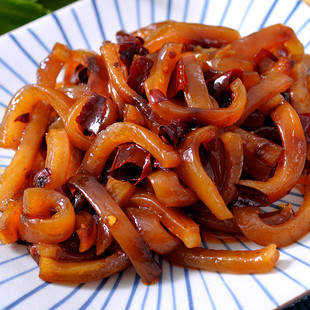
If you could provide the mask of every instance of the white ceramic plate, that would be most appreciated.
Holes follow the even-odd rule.
[[[310,288],[310,234],[297,243],[284,249],[280,249],[280,259],[272,273],[259,275],[236,275],[189,270],[175,267],[166,262],[160,261],[164,270],[157,284],[149,286],[143,285],[132,268],[120,274],[104,280],[87,284],[73,285],[57,285],[43,282],[38,277],[38,268],[23,245],[0,246],[0,308],[29,309],[158,309],[183,309],[275,309],[307,293]],[[237,29],[244,35],[275,23],[284,23],[293,28],[309,54],[310,50],[310,9],[304,2],[292,0],[133,0],[85,0],[76,3],[27,25],[0,38],[0,119],[2,119],[4,110],[13,94],[24,85],[35,81],[35,74],[39,63],[49,52],[56,41],[64,43],[74,49],[87,48],[99,51],[100,44],[104,39],[115,40],[115,32],[123,28],[129,32],[150,23],[167,19],[227,26]],[[233,243],[215,242],[206,244],[209,248],[226,249],[253,249],[258,247],[252,243],[244,243],[237,240]],[[2,172],[12,158],[13,152],[0,149],[0,168]],[[290,201],[296,208],[302,203],[302,196],[295,190],[280,202]]]

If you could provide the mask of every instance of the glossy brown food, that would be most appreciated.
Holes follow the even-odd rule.
[[[37,242],[48,243],[58,243],[66,240],[72,235],[75,225],[75,215],[74,210],[69,200],[64,196],[58,192],[50,190],[46,190],[39,188],[29,188],[24,191],[23,204],[23,211],[21,217],[19,228],[19,232],[22,239],[28,242],[39,243]],[[55,214],[51,214],[50,209],[54,209]]]
[[[92,176],[78,175],[78,174],[69,179],[69,184],[72,185],[82,192],[110,230],[114,238],[125,252],[141,277],[142,281],[146,283],[151,283],[157,281],[161,269],[157,263],[153,259],[149,250],[136,230],[123,211],[109,195],[105,188]]]
[[[40,269],[40,273],[39,275],[41,279],[48,282],[75,283],[88,282],[111,276],[116,273],[120,272],[130,266],[130,261],[124,252],[121,251],[117,251],[105,258],[94,260],[79,262],[62,262],[46,257],[41,257],[39,265]]]
[[[202,248],[189,249],[183,246],[180,247],[170,254],[166,255],[167,259],[174,264],[183,266],[189,268],[202,269],[211,271],[241,273],[263,273],[271,271],[279,257],[279,253],[274,244],[271,244],[267,247],[259,250],[245,251],[214,250]]]
[[[280,24],[269,26],[242,38],[236,30],[225,27],[170,21],[165,21],[144,27],[130,34],[120,30],[116,35],[116,43],[105,40],[97,51],[73,50],[58,42],[37,69],[37,83],[26,85],[16,92],[8,106],[0,127],[0,147],[16,150],[15,156],[0,178],[0,240],[3,245],[20,241],[28,243],[30,253],[38,264],[41,278],[45,281],[75,283],[92,281],[107,277],[133,266],[144,283],[151,284],[158,280],[162,271],[157,261],[159,255],[176,265],[219,272],[260,273],[271,271],[280,257],[276,247],[287,246],[305,236],[310,231],[309,192],[310,129],[309,58],[292,29]],[[248,239],[266,248],[249,251],[228,251],[203,248],[206,228],[212,235],[231,234],[229,242]],[[267,206],[285,197],[296,186],[306,195],[300,208],[288,204],[275,211]]]

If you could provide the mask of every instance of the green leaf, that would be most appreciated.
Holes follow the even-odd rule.
[[[35,0],[1,0],[0,9],[0,34],[2,34],[25,24],[46,14],[50,11]]]

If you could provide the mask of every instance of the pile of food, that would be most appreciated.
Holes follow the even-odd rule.
[[[279,257],[278,247],[290,245],[310,231],[310,208],[307,167],[310,118],[309,75],[310,59],[292,29],[279,23],[244,37],[231,28],[167,21],[150,25],[131,34],[121,31],[116,34],[117,43],[103,42],[99,53],[83,50],[70,50],[67,46],[56,43],[51,53],[41,63],[37,71],[37,83],[25,86],[16,93],[9,104],[0,128],[0,147],[16,150],[14,158],[0,178],[0,240],[2,244],[21,242],[28,245],[29,252],[40,266],[40,277],[45,281],[77,283],[108,277],[133,265],[143,282],[148,284],[156,282],[161,272],[156,253],[176,265],[223,272],[258,273],[271,271]],[[201,247],[201,231],[206,230],[243,236],[259,245],[257,250],[249,251],[212,250]],[[289,203],[276,209],[265,208],[287,195],[296,185],[305,196],[303,203],[295,213]]]

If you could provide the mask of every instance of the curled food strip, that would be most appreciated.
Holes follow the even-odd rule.
[[[288,75],[290,74],[294,66],[295,62],[288,57],[280,57],[279,59],[271,68],[264,72],[264,75],[266,75],[277,72],[281,72]]]
[[[37,71],[37,80],[38,84],[50,87],[54,87],[56,83],[57,76],[63,67],[68,61],[71,55],[71,50],[65,45],[58,43],[56,43],[48,57],[45,58],[40,64],[40,66]]]
[[[130,142],[134,142],[141,146],[152,154],[160,163],[163,167],[170,168],[177,167],[181,161],[179,156],[172,146],[166,144],[156,135],[152,132],[136,124],[121,122],[123,123],[115,123],[99,133],[96,139],[87,152],[79,170],[98,177],[100,174],[110,154],[118,145]]]
[[[7,206],[3,212],[0,219],[0,240],[3,246],[10,243],[13,243],[18,240],[20,216],[22,212],[22,199],[17,200],[9,202]]]
[[[306,113],[310,113],[310,96],[308,83],[308,79],[309,73],[308,73],[310,65],[310,55],[304,55],[301,61],[296,64],[292,72],[292,76],[295,81],[290,89],[291,103],[294,108],[299,114]]]
[[[280,24],[276,24],[269,27],[264,28],[259,31],[242,38],[231,43],[221,48],[216,54],[215,58],[228,57],[237,57],[241,59],[249,60],[253,58],[261,49],[272,50],[273,48],[277,48],[282,45],[287,47],[291,56],[298,59],[303,53],[303,47],[296,37],[294,31],[290,28],[284,25]]]
[[[108,96],[108,85],[107,72],[101,58],[98,54],[93,51],[77,50],[73,50],[66,64],[65,68],[64,85],[70,85],[74,84],[81,85],[85,85],[85,93],[90,94],[94,92],[97,92],[103,95]]]
[[[232,213],[227,207],[217,188],[211,179],[204,170],[199,157],[199,147],[202,142],[206,143],[216,138],[218,134],[218,129],[214,126],[208,126],[196,130],[188,134],[179,146],[179,150],[182,162],[178,168],[177,166],[177,171],[180,177],[188,187],[194,191],[198,197],[212,212],[216,217],[222,220],[233,217]]]
[[[134,123],[140,125],[144,127],[146,126],[146,123],[144,118],[140,111],[134,106],[133,105],[125,104],[123,112],[123,118],[125,122],[129,122]]]
[[[212,101],[207,88],[205,79],[202,70],[197,62],[193,53],[188,52],[182,55],[182,59],[184,64],[185,72],[187,79],[187,83],[184,89],[184,96],[188,106],[190,107],[203,108],[207,109],[212,108],[218,108],[218,104]]]
[[[125,102],[138,106],[145,99],[141,96],[133,90],[127,85],[126,80],[124,76],[123,70],[119,64],[121,61],[118,54],[115,43],[104,42],[100,49],[102,58],[105,65],[108,70],[109,78],[112,85],[117,93]]]
[[[79,246],[79,252],[83,252],[88,250],[95,244],[97,237],[97,228],[96,223],[92,215],[88,212],[84,210],[80,211],[77,215],[76,213],[75,220],[76,224],[75,225],[76,232],[79,238],[80,243]]]
[[[243,185],[254,187],[262,191],[269,196],[269,201],[272,202],[276,201],[287,194],[297,182],[303,170],[306,158],[306,142],[303,130],[298,115],[288,102],[279,106],[271,112],[271,117],[277,126],[281,136],[283,147],[283,154],[281,159],[280,159],[275,171],[274,176],[265,181],[245,180],[241,180],[239,183]]]
[[[260,213],[259,216],[265,224],[272,225],[278,225],[283,223],[290,219],[294,216],[294,212],[291,204],[289,203],[287,204],[286,204],[280,209],[275,211],[264,213]]]
[[[272,98],[278,93],[286,91],[293,83],[293,79],[285,74],[277,72],[269,75],[264,79],[263,79],[256,85],[249,89],[247,93],[247,103],[242,115],[238,121],[239,125],[243,123],[248,116],[257,109],[265,102]]]
[[[120,206],[121,207],[126,207],[129,200],[131,196],[135,190],[135,186],[129,182],[114,179],[114,178],[110,176],[107,182],[106,187],[106,188],[109,193]]]
[[[105,188],[92,176],[78,175],[78,174],[70,178],[68,182],[79,190],[87,199],[108,227],[116,241],[128,256],[131,262],[134,266],[137,272],[141,277],[142,281],[149,284],[156,281],[161,271],[160,267],[153,259],[149,250],[134,227],[120,207],[117,204],[109,195]]]
[[[261,181],[265,181],[270,178],[273,174],[274,172],[274,168],[267,165],[263,162],[251,154],[249,156],[248,154],[244,156],[244,163],[243,170],[247,176],[251,177],[253,179]]]
[[[178,43],[172,43],[168,42],[170,43],[165,43],[162,47],[152,68],[149,76],[144,83],[146,94],[149,99],[149,91],[152,89],[159,89],[162,93],[166,95],[171,75],[172,72],[181,53],[182,49],[182,44]]]
[[[251,155],[257,158],[267,165],[273,167],[275,167],[279,160],[282,154],[282,147],[275,143],[269,140],[259,136],[252,132],[246,131],[237,126],[234,125],[224,129],[230,131],[228,132],[233,132],[241,136],[243,144],[243,148],[245,155]]]
[[[74,145],[80,149],[85,151],[88,149],[95,138],[95,135],[85,135],[81,127],[77,122],[77,119],[81,112],[84,106],[88,103],[92,96],[84,96],[75,102],[70,108],[68,112],[68,115],[65,121],[65,127],[68,134]],[[110,99],[106,98],[105,105],[105,112],[102,119],[101,123],[96,125],[100,130],[112,124],[117,120],[118,112],[116,106]],[[87,109],[86,113],[90,114],[91,111],[95,109],[93,106],[92,109]]]
[[[232,272],[240,274],[247,273],[265,273],[272,270],[279,257],[279,253],[276,248],[276,245],[271,244],[261,250],[241,251],[219,250],[206,249],[197,247],[193,249],[189,249],[184,246],[180,246],[179,248],[165,256],[169,261],[176,265],[183,266],[188,268],[201,269],[210,271],[227,272]]]
[[[250,207],[235,207],[233,210],[236,222],[246,237],[252,240],[257,244],[265,246],[272,243],[276,244],[279,247],[284,247],[297,241],[310,231],[310,193],[308,189],[303,203],[293,217],[278,225],[274,225],[266,223],[260,219],[255,209]]]
[[[125,211],[128,216],[134,223],[142,237],[146,243],[149,247],[151,249],[157,253],[162,254],[166,254],[174,250],[182,242],[177,238],[172,235],[163,228],[159,220],[158,216],[150,211],[147,211],[143,209],[135,208],[126,208]]]
[[[202,66],[205,72],[208,69],[225,72],[232,70],[236,68],[240,69],[246,72],[253,72],[254,70],[253,63],[250,61],[237,58],[212,58],[214,59],[207,60],[206,59]],[[194,56],[199,59],[201,54],[197,55]]]
[[[243,153],[242,138],[238,134],[226,132],[221,136],[224,146],[226,154],[226,172],[224,182],[220,192],[223,199],[226,205],[231,201],[236,191],[235,184],[239,182],[241,176],[243,165]]]
[[[171,20],[166,20],[168,21],[158,22],[154,23],[141,28],[133,32],[132,35],[138,36],[144,40],[145,40],[145,38],[160,27],[164,25],[172,24],[175,23],[175,22]]]
[[[111,97],[114,103],[117,105],[120,116],[121,115],[124,113],[125,107],[127,103],[127,101],[126,100],[122,98],[113,85],[114,85],[114,82],[111,81],[110,83],[111,91]],[[144,121],[144,118],[143,119]]]
[[[233,218],[228,219],[224,220],[218,220],[212,213],[208,212],[199,212],[199,216],[197,212],[197,216],[198,217],[194,216],[194,220],[202,227],[209,230],[224,233],[228,233],[233,234],[242,235],[242,231],[241,230]]]
[[[45,167],[50,169],[50,181],[42,186],[47,189],[54,189],[64,184],[69,176],[70,172],[70,167],[71,151],[70,142],[67,134],[64,129],[50,129],[46,135],[47,153],[46,158]]]
[[[115,45],[115,44],[106,42],[100,48],[101,52],[101,56],[108,70],[109,78],[111,86],[112,92],[112,97],[119,105],[120,112],[122,113],[124,109],[125,103],[133,105],[137,107],[144,119],[148,127],[157,134],[159,134],[161,127],[169,125],[169,123],[164,121],[160,116],[155,113],[144,98],[135,91],[129,87],[126,81],[123,70],[120,65],[121,61]]]
[[[58,90],[51,88],[33,84],[29,84],[21,89],[12,99],[5,114],[0,131],[0,146],[3,147],[16,149],[22,136],[22,133],[27,124],[21,122],[15,121],[19,116],[27,113],[31,113],[36,103],[43,101],[50,104],[62,119],[65,120],[71,103],[70,99]]]
[[[68,134],[71,140],[74,144],[74,145],[83,150],[87,150],[89,148],[94,137],[90,136],[85,136],[81,131],[76,121],[76,119],[80,113],[81,110],[84,105],[88,100],[90,96],[86,96],[76,100],[76,101],[70,108],[68,112],[68,115],[65,121],[65,127]]]
[[[202,143],[203,147],[204,150],[208,150],[208,154],[207,157],[209,164],[210,162],[211,170],[205,170],[210,172],[208,173],[213,173],[214,177],[213,177],[215,185],[216,185],[220,190],[223,184],[226,172],[226,158],[225,149],[223,143],[224,142],[218,136],[217,138],[207,143]],[[206,158],[206,156],[205,152],[201,152],[201,155],[205,155]]]
[[[284,97],[280,94],[277,94],[272,98],[263,103],[258,109],[258,111],[264,115],[268,115],[271,111],[279,105],[284,103],[286,101]]]
[[[96,252],[92,249],[84,252],[80,252],[69,249],[64,246],[64,244],[47,244],[40,243],[32,245],[29,249],[29,253],[33,256],[40,255],[38,256],[50,258],[54,260],[65,262],[77,262],[96,259]]]
[[[148,175],[148,179],[152,185],[157,199],[163,203],[167,206],[172,207],[177,207],[188,206],[194,204],[198,199],[196,195],[189,189],[181,185],[177,173],[173,171],[165,171],[163,170],[161,171],[154,172]],[[166,185],[169,184],[169,186]]]
[[[97,236],[95,244],[96,250],[96,255],[98,256],[102,254],[111,244],[113,240],[113,236],[107,226],[101,218],[98,219],[97,230]]]
[[[48,124],[48,117],[50,110],[48,106],[44,104],[39,104],[35,107],[31,117],[31,119],[24,133],[23,138],[15,155],[10,164],[1,176],[0,183],[0,211],[4,210],[6,205],[11,198],[17,193],[27,180],[28,175],[34,165],[36,158],[38,152],[43,139],[44,133]]]
[[[161,116],[164,120],[168,121],[172,121],[174,119],[178,119],[184,121],[191,121],[198,120],[201,124],[208,125],[215,125],[221,127],[228,126],[238,121],[242,114],[246,105],[246,90],[241,80],[237,79],[232,82],[230,86],[233,93],[233,100],[230,106],[226,108],[221,108],[207,109],[188,107],[183,107],[175,104],[171,101],[165,100],[157,102],[151,101],[152,109]]]
[[[215,217],[212,213],[200,206],[193,209],[193,218],[200,226],[205,228],[209,230],[227,233],[238,234],[243,234],[242,231],[236,222],[234,218],[224,220],[220,220]],[[283,223],[287,221],[293,217],[294,213],[291,205],[287,204],[280,209],[275,211],[263,213],[258,213],[260,220],[264,223],[268,225],[278,225]]]
[[[154,195],[150,193],[140,192],[137,191],[131,198],[129,202],[129,207],[137,207],[146,208],[154,212],[158,216],[165,227],[173,234],[183,241],[186,246],[190,248],[195,247],[200,245],[201,239],[199,230],[199,226],[189,217],[180,210],[178,210],[166,207],[165,205],[158,201]]]
[[[48,243],[58,243],[66,240],[72,235],[75,225],[75,215],[74,210],[69,200],[64,196],[58,192],[39,188],[29,188],[24,191],[23,208],[23,212],[21,216],[21,221],[19,227],[19,232],[22,239],[28,242],[39,243],[37,242]],[[51,215],[51,209],[56,210],[55,215]]]
[[[172,23],[167,23],[158,28],[147,36],[145,39],[145,47],[149,49],[150,53],[154,52],[162,46],[164,42],[174,42],[187,43],[191,44],[200,45],[204,47],[215,46],[219,47],[236,40],[239,39],[240,36],[238,32],[232,29],[224,27],[202,25],[200,24],[176,22],[170,22]]]
[[[83,283],[93,281],[112,276],[113,274],[118,273],[130,266],[130,261],[127,256],[123,251],[119,250],[110,255],[105,258],[94,260],[79,262],[61,262],[42,256],[39,263],[40,271],[39,276],[42,280],[50,282],[69,283]]]

